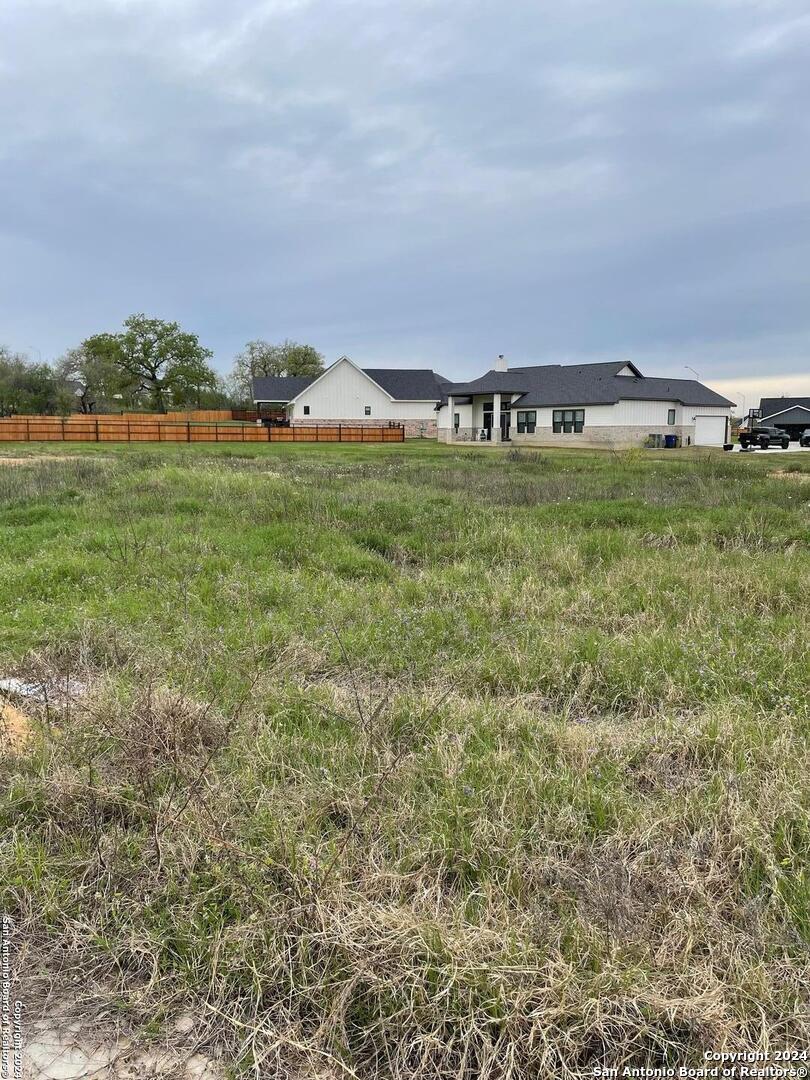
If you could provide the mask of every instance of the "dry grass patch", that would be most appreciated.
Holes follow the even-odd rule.
[[[201,1048],[218,1046],[235,1075],[462,1080],[592,1076],[595,1067],[701,1065],[704,1051],[806,1046],[810,976],[810,770],[806,616],[809,517],[803,498],[754,462],[676,457],[481,454],[405,447],[395,453],[316,448],[250,456],[149,451],[2,473],[0,492],[4,670],[51,685],[77,679],[87,693],[51,697],[30,710],[45,732],[23,752],[0,759],[0,904],[17,919],[32,989],[80,985],[82,1006],[121,1016],[128,1028],[171,1037],[178,1016],[199,1016]]]

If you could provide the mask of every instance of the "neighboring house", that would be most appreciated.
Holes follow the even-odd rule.
[[[755,422],[762,424],[781,428],[787,432],[793,440],[798,440],[804,430],[810,428],[810,397],[782,397],[780,398],[762,398],[760,404],[760,418]]]
[[[292,424],[313,424],[357,423],[376,426],[390,422],[404,424],[406,436],[437,436],[437,406],[448,381],[429,369],[404,369],[360,368],[347,357],[342,357],[316,377],[257,377],[252,380],[254,401],[261,416],[287,421]]]
[[[645,444],[650,435],[679,435],[683,445],[721,446],[729,440],[732,402],[697,381],[644,376],[633,363],[623,362],[565,365],[521,366],[509,370],[502,356],[494,368],[475,381],[446,385],[438,411],[439,438],[449,442],[491,440],[543,446],[604,446],[627,447]]]

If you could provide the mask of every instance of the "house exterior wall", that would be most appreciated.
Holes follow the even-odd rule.
[[[684,423],[693,423],[695,415],[707,415],[716,416],[721,415],[731,417],[731,408],[720,406],[684,406]]]
[[[584,431],[580,433],[554,433],[553,428],[553,407],[534,408],[537,415],[536,430],[531,434],[517,432],[517,408],[512,409],[510,439],[514,445],[586,447],[630,447],[643,445],[650,434],[673,434],[680,437],[683,445],[689,445],[694,439],[696,415],[719,415],[730,416],[731,409],[720,406],[685,406],[673,401],[640,401],[624,399],[613,405],[569,405],[568,409],[583,409],[585,413]],[[471,411],[472,424],[467,428],[462,418],[458,434],[454,436],[449,427],[451,420],[446,406],[439,411],[438,436],[441,441],[475,441],[477,429],[483,425],[483,399],[465,407]],[[675,425],[667,424],[669,409],[675,409]]]
[[[471,404],[454,405],[453,412],[459,414],[459,430],[473,427],[474,406]],[[454,421],[447,407],[443,407],[435,416],[444,418],[444,426],[447,427]],[[442,420],[437,419],[437,424],[442,425]]]
[[[355,427],[369,427],[378,428],[382,425],[393,424],[405,426],[405,438],[437,438],[437,426],[435,418],[431,419],[411,419],[404,417],[395,417],[382,420],[373,416],[358,418],[334,417],[317,417],[310,415],[290,419],[291,426],[304,427],[313,425],[336,426],[343,425]]]
[[[329,369],[324,376],[305,389],[286,410],[292,423],[367,421],[374,425],[389,421],[432,425],[435,433],[435,401],[413,401],[393,400],[367,376],[347,360],[342,360]],[[365,414],[365,406],[371,406],[370,417]],[[304,415],[304,406],[309,406],[309,415]]]
[[[545,428],[538,426],[534,434],[520,434],[513,428],[510,441],[516,445],[575,447],[629,448],[643,445],[650,434],[667,434],[680,436],[683,445],[688,445],[694,434],[694,425],[687,427],[680,425],[655,427],[648,425],[604,425],[588,427],[587,414],[585,428],[582,433],[555,433],[551,427]]]
[[[454,404],[453,413],[459,413],[459,433],[457,437],[458,441],[474,441],[478,431],[483,427],[484,411],[484,405],[493,401],[493,394],[473,398],[472,404]],[[450,428],[454,420],[448,408],[445,404],[434,415],[437,419],[437,434],[440,441],[452,441]],[[506,400],[506,395],[502,395],[502,401]],[[514,414],[512,420],[513,425],[515,421]]]

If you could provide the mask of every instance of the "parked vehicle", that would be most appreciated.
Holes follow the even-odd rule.
[[[810,428],[806,428],[802,433],[800,437],[799,442],[801,447],[810,447]]]
[[[740,431],[739,439],[741,447],[745,449],[751,446],[767,449],[772,446],[780,446],[785,450],[789,449],[790,443],[790,437],[783,429],[762,425],[754,425],[750,429]]]

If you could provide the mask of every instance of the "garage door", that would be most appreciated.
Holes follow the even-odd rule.
[[[703,416],[697,415],[695,419],[695,432],[694,443],[698,446],[722,446],[726,440],[726,416]]]

